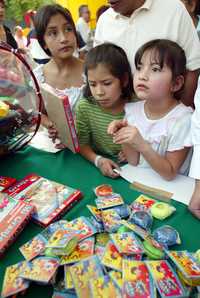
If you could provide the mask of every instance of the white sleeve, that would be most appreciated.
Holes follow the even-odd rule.
[[[174,125],[170,128],[170,135],[169,137],[167,151],[173,152],[174,151],[183,149],[185,147],[190,147],[192,146],[190,134],[191,130],[191,120],[192,114],[193,113],[189,112],[188,113],[184,115],[175,121]]]
[[[177,42],[185,51],[187,59],[187,69],[192,70],[190,71],[200,68],[200,43],[198,35],[192,20],[184,6],[179,12],[180,20],[178,29],[179,27],[179,32],[178,34],[179,38]],[[181,2],[179,6],[183,5]]]
[[[194,178],[199,179],[200,179],[200,78],[199,76],[198,84],[194,99],[195,106],[195,110],[192,116],[191,128],[192,142],[194,146],[192,160],[191,164],[190,171],[189,175]]]
[[[101,15],[98,20],[95,32],[94,41],[94,47],[99,45],[103,43],[104,43],[103,35],[102,33],[104,30],[104,28],[103,15]]]
[[[134,104],[132,103],[126,103],[124,107],[125,113],[124,119],[127,120],[128,124],[134,126],[135,122],[134,115]]]

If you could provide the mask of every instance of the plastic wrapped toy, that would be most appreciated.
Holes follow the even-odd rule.
[[[39,86],[31,69],[24,57],[14,50],[8,45],[0,41],[0,156],[7,153],[17,151],[29,142],[38,130],[40,123],[40,114],[42,102]]]
[[[133,223],[137,225],[146,230],[150,230],[153,222],[152,216],[147,212],[145,211],[137,211],[132,213],[129,219],[129,222]]]
[[[165,246],[166,247],[171,246],[176,244],[180,244],[181,242],[179,234],[174,228],[168,225],[164,225],[164,226],[158,228],[153,232],[153,236],[156,241],[161,244]]]

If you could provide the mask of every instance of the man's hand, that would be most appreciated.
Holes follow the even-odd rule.
[[[195,217],[196,216],[199,220],[200,218],[200,180],[196,180],[194,193],[193,194],[189,204],[189,209]]]

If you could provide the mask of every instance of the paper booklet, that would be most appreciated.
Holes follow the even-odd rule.
[[[136,183],[141,184],[146,187],[152,189],[152,188],[156,189],[160,192],[164,191],[172,194],[171,198],[186,205],[188,205],[194,190],[195,184],[195,179],[182,175],[177,175],[175,179],[171,181],[166,181],[158,174],[150,168],[145,168],[132,166],[132,165],[127,164],[121,167],[121,171],[117,171],[123,178],[131,183],[138,182]]]
[[[68,98],[68,96],[60,96],[54,93],[53,89],[48,85],[44,83],[44,84],[41,85],[41,91],[44,101],[46,110],[49,118],[55,125],[58,131],[59,137],[62,143],[65,145],[74,153],[79,152],[79,147],[78,138],[76,133],[74,121],[73,116]]]

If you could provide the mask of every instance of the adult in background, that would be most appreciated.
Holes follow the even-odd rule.
[[[100,6],[96,12],[96,22],[97,22],[99,18],[105,11],[109,9],[109,6],[107,5],[104,5]]]
[[[82,38],[85,43],[86,44],[89,38],[90,32],[89,21],[90,23],[90,12],[87,5],[81,5],[79,8],[79,18],[76,24],[76,29],[80,34]]]
[[[187,61],[187,72],[184,90],[181,95],[181,99],[185,105],[193,105],[193,99],[196,88],[200,65],[200,43],[192,20],[182,2],[178,0],[169,0],[165,1],[161,0],[107,0],[110,4],[111,8],[101,15],[98,21],[95,36],[95,45],[106,42],[112,42],[123,48],[126,52],[132,68],[133,74],[135,69],[134,64],[134,57],[138,48],[146,42],[156,38],[165,39],[169,39],[176,42],[185,50]]]
[[[200,38],[200,1],[198,0],[181,0],[184,4],[191,17],[193,21],[194,25],[196,28],[199,38]]]
[[[38,41],[38,40],[34,24],[34,18],[36,14],[36,11],[30,11],[29,14],[30,22],[30,26],[31,28],[29,33],[27,37],[27,47],[29,50],[30,55],[34,61],[38,64],[46,64],[48,61],[49,63],[50,58],[45,52],[40,45]]]
[[[200,77],[199,77],[197,90],[196,91],[194,99],[195,109],[195,110],[192,116],[192,123],[191,128],[193,147],[193,154],[190,168],[190,172],[189,175],[193,178],[195,179],[195,188],[194,192],[190,201],[189,208],[192,213],[198,218],[200,219]]]
[[[0,41],[3,41],[9,44],[12,48],[17,49],[17,44],[9,28],[2,23],[4,23],[5,13],[5,2],[4,0],[0,0]]]

